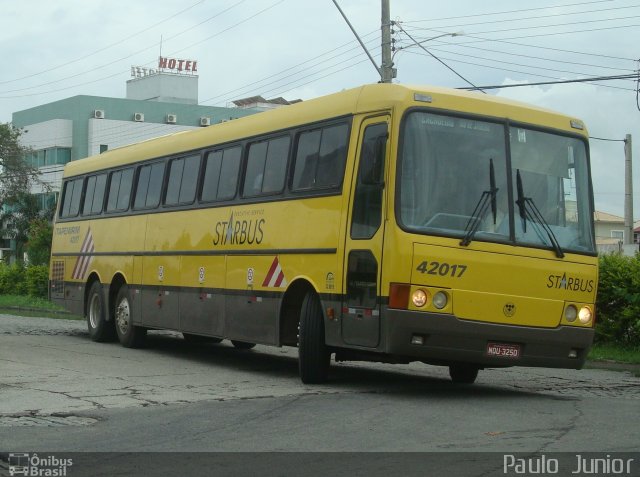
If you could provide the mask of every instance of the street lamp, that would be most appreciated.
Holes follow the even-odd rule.
[[[456,32],[450,32],[441,34],[421,41],[404,47],[400,47],[394,50],[392,57],[392,62],[397,52],[404,49],[416,46],[420,46],[424,43],[437,39],[444,37],[451,36],[451,37],[462,36],[464,35],[464,31],[460,31]]]

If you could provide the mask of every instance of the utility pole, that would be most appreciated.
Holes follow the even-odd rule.
[[[391,31],[390,8],[390,0],[381,0],[381,37],[382,63],[380,68],[381,82],[384,83],[391,83],[394,76],[394,70],[392,62],[391,41]]]
[[[633,244],[633,197],[632,174],[632,141],[631,134],[627,134],[624,141],[625,143],[625,193],[624,216],[625,229],[624,234],[624,240],[625,244]]]

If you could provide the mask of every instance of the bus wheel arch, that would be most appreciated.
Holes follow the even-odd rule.
[[[298,329],[303,301],[307,293],[316,291],[310,282],[304,279],[295,279],[288,287],[283,296],[279,316],[279,341],[280,345],[289,346],[297,346],[298,342]]]

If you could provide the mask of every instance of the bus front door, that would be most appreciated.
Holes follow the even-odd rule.
[[[381,264],[384,229],[385,192],[384,181],[385,160],[387,156],[389,123],[389,116],[379,116],[364,121],[360,128],[357,172],[353,180],[351,203],[345,249],[344,284],[342,314],[342,338],[345,344],[373,348],[378,346],[380,339],[380,302]]]

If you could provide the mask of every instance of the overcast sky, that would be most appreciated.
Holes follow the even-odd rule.
[[[0,20],[0,49],[3,59],[0,74],[0,122],[9,122],[13,112],[81,94],[123,98],[132,65],[154,67],[159,55],[198,60],[200,104],[226,107],[232,100],[254,95],[308,99],[380,79],[331,0],[188,0],[184,1],[132,0],[24,0],[4,3]],[[391,16],[407,33],[395,29],[397,83],[469,87],[463,78],[478,86],[500,85],[630,74],[637,72],[640,55],[640,2],[629,0],[540,0],[536,2],[391,0]],[[636,97],[637,81],[621,80],[592,83],[525,87],[487,91],[553,109],[584,119],[591,136],[622,141],[627,133],[634,135],[634,216],[640,218],[640,115]],[[624,192],[624,143],[592,140],[591,149],[596,209],[623,216]],[[380,59],[380,0],[339,0],[340,4],[378,63]],[[427,41],[423,45],[452,69],[448,68],[413,43],[409,35],[419,42],[446,33],[461,33]]]

